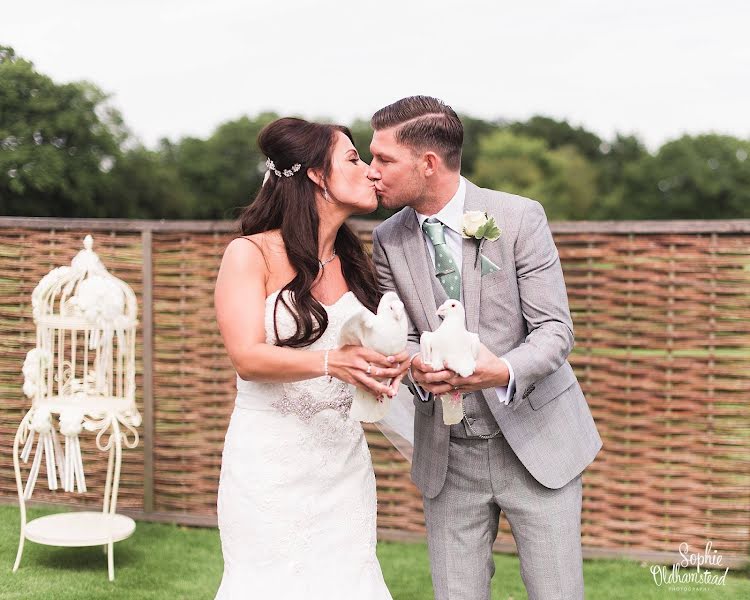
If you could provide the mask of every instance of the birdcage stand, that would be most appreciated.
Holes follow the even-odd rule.
[[[102,546],[107,556],[109,581],[114,579],[113,545],[134,533],[135,521],[116,512],[123,448],[136,448],[141,418],[135,403],[135,335],[137,323],[137,302],[131,287],[109,273],[93,250],[93,237],[84,237],[82,248],[68,266],[55,268],[42,278],[32,294],[33,315],[36,326],[36,345],[27,353],[22,370],[24,377],[23,392],[32,402],[16,433],[13,446],[13,459],[21,516],[20,539],[13,572],[19,569],[26,540],[40,544],[67,547]],[[26,502],[30,500],[44,464],[49,490],[58,490],[58,481],[65,492],[87,492],[79,435],[85,431],[96,435],[96,448],[108,455],[102,510],[60,513],[27,520]],[[28,463],[33,456],[24,486],[21,462]]]
[[[21,445],[26,442],[31,432],[29,426],[33,409],[26,414],[19,427],[15,437],[13,449],[15,474],[20,507],[21,525],[19,545],[13,571],[19,568],[23,552],[25,540],[45,545],[71,547],[104,546],[107,558],[109,580],[114,581],[114,562],[113,547],[114,543],[128,538],[135,530],[135,523],[132,518],[116,513],[121,467],[123,438],[129,446],[134,446],[122,433],[120,423],[123,417],[115,412],[107,413],[99,422],[103,425],[98,433],[110,436],[107,443],[98,448],[108,453],[108,460],[102,512],[87,511],[52,514],[28,521],[26,511],[26,497],[20,463]],[[103,436],[97,435],[97,447]]]

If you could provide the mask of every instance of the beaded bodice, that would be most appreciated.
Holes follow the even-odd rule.
[[[320,412],[329,409],[335,410],[343,416],[347,416],[352,403],[352,387],[339,380],[322,377],[287,383],[261,383],[243,380],[237,375],[238,404],[250,408],[263,409],[258,405],[262,402],[285,415],[292,414],[307,422]],[[321,337],[305,349],[312,351],[337,348],[340,329],[346,320],[363,307],[352,291],[348,291],[331,305],[322,304],[328,315],[328,327]],[[274,327],[274,307],[279,291],[267,296],[265,304],[265,322],[266,344],[276,344],[278,340]],[[296,326],[293,316],[283,303],[279,303],[276,316],[276,323],[279,336],[283,338],[292,334]]]

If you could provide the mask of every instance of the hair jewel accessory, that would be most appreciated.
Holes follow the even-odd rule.
[[[277,177],[281,177],[282,175],[287,178],[292,176],[301,169],[301,164],[297,163],[291,166],[291,169],[284,169],[283,171],[279,171],[276,167],[273,161],[269,158],[267,159],[265,164],[268,170],[273,172]]]

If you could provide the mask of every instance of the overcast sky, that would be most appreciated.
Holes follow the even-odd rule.
[[[522,119],[537,113],[566,119],[609,137],[616,131],[639,134],[651,148],[680,134],[714,131],[750,138],[750,3],[745,1],[629,0],[460,1],[384,0],[357,3],[328,0],[269,0],[265,2],[230,0],[13,1],[3,0],[0,21],[0,45],[9,45],[56,81],[90,80],[110,94],[132,131],[150,147],[161,137],[208,136],[220,122],[268,110],[311,117],[327,116],[345,122],[357,117],[369,118],[373,111],[403,96],[422,93],[440,97],[460,112],[486,118]]]

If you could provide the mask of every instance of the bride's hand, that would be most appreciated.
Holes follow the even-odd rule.
[[[382,383],[378,379],[400,381],[408,367],[408,352],[403,352],[392,356],[389,362],[388,357],[370,349],[359,346],[348,345],[329,352],[329,375],[368,391],[377,397],[384,395],[393,396],[397,393],[397,386],[387,385],[388,382]]]

